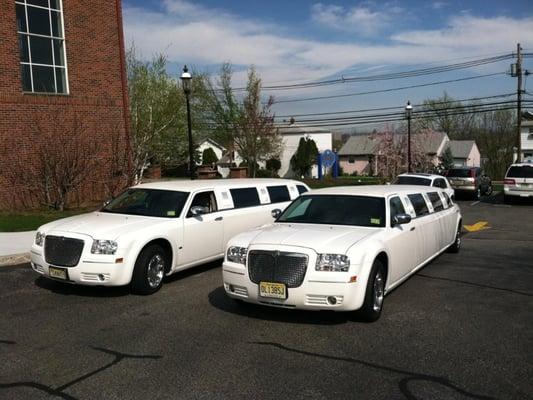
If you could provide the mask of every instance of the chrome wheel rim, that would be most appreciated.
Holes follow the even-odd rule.
[[[163,278],[164,272],[164,260],[161,254],[155,254],[150,260],[148,264],[147,273],[147,277],[148,283],[151,288],[155,288],[160,285]]]
[[[373,308],[376,312],[380,311],[382,306],[384,294],[384,283],[383,276],[380,270],[376,274],[374,281],[373,287],[374,291],[374,297]]]
[[[460,227],[457,231],[456,238],[456,247],[459,248],[461,244],[461,230]]]

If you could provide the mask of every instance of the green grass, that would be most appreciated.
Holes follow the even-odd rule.
[[[16,232],[37,230],[36,229],[40,226],[46,223],[59,219],[83,213],[89,211],[86,209],[79,209],[75,210],[69,210],[61,212],[59,211],[38,211],[18,214],[12,213],[6,214],[4,213],[0,213],[0,232]]]

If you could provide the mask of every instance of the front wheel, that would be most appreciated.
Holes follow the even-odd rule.
[[[358,312],[359,316],[365,321],[370,322],[376,321],[380,317],[382,310],[385,291],[385,287],[386,275],[385,268],[381,261],[375,260],[373,264],[372,269],[367,284],[364,302],[362,307]]]
[[[151,245],[142,250],[135,263],[131,285],[134,293],[145,295],[154,293],[160,289],[163,283],[163,279],[167,265],[167,255],[164,249],[158,245]]]

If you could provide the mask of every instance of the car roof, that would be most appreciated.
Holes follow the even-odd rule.
[[[509,167],[533,167],[533,163],[530,163],[525,162],[521,163],[514,163]]]
[[[241,179],[212,179],[206,180],[202,179],[192,180],[184,179],[160,180],[155,182],[145,183],[133,186],[133,188],[158,189],[161,190],[186,191],[192,191],[200,189],[227,187],[248,187],[253,186],[297,184],[301,185],[305,185],[304,183],[294,180],[275,178],[243,178]]]
[[[439,178],[445,178],[441,175],[425,173],[404,173],[399,175],[398,176],[398,177],[402,176],[403,177],[416,177],[432,179]]]
[[[360,185],[356,186],[339,186],[313,190],[302,194],[302,196],[311,195],[351,195],[377,197],[387,197],[391,195],[422,193],[435,192],[443,189],[435,187],[430,187],[415,185]]]

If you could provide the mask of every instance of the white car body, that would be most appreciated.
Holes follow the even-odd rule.
[[[510,166],[506,173],[504,181],[504,196],[529,197],[533,197],[533,163],[517,163]]]
[[[385,293],[394,288],[456,242],[461,219],[460,210],[441,189],[418,186],[396,185],[340,187],[315,190],[301,196],[302,203],[307,196],[315,197],[323,195],[344,196],[359,196],[383,198],[386,206],[384,227],[367,227],[348,225],[333,225],[306,223],[278,222],[243,233],[230,240],[227,246],[247,248],[246,265],[228,260],[227,254],[223,264],[223,285],[228,296],[247,302],[279,307],[316,310],[353,311],[362,307],[371,270],[376,259],[386,263]],[[261,266],[254,261],[255,267],[251,267],[251,255],[257,255],[264,251],[271,252],[273,258],[286,253],[307,257],[307,265],[298,287],[291,287],[287,284],[286,299],[265,297],[260,294],[259,284],[252,281],[252,275],[257,276],[261,275]],[[317,261],[319,254],[347,255],[350,265],[346,272],[318,270]],[[399,197],[405,211],[412,219],[408,223],[392,226],[390,201],[396,201]],[[419,194],[424,198],[429,213],[418,217],[408,195]],[[274,281],[284,281],[283,274],[297,273],[289,264],[275,261]],[[438,211],[434,209],[428,194],[442,203],[444,208]]]
[[[309,188],[301,182],[283,179],[223,179],[186,181],[188,180],[163,181],[138,185],[129,189],[152,189],[162,191],[175,191],[189,193],[180,214],[167,218],[137,215],[130,215],[97,211],[55,221],[42,226],[38,229],[38,233],[45,236],[41,245],[33,244],[31,250],[31,264],[33,269],[44,276],[50,277],[50,266],[66,273],[66,281],[79,284],[113,286],[127,285],[131,282],[135,263],[142,250],[150,243],[158,243],[170,252],[169,257],[170,264],[165,269],[166,275],[223,257],[226,244],[230,238],[241,232],[274,221],[271,213],[273,209],[284,208],[303,191]],[[82,250],[75,265],[69,266],[63,265],[51,260],[53,249],[48,250],[47,243],[51,237],[61,246],[76,243],[70,239],[82,241]],[[212,212],[196,216],[186,215],[196,195],[204,192],[214,192],[217,206]],[[244,188],[256,190],[260,204],[243,208],[235,208],[233,191]],[[117,248],[115,254],[93,254],[92,247],[96,240],[107,240],[116,242]],[[286,187],[286,191],[290,199],[272,204],[269,194],[271,187]]]
[[[397,179],[396,184],[398,184],[398,179],[402,177],[407,177],[415,179],[420,181],[423,186],[437,187],[443,189],[447,193],[450,198],[454,199],[455,192],[447,178],[441,175],[421,173],[406,173],[398,175]]]

